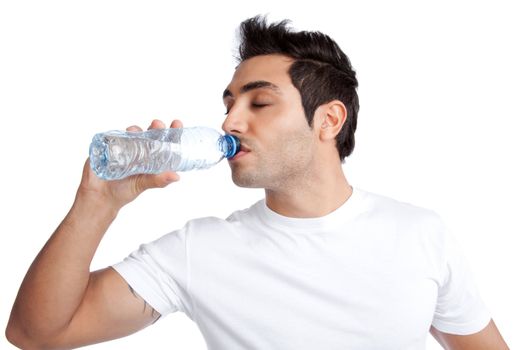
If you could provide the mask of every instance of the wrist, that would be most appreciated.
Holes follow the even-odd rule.
[[[94,192],[86,191],[79,189],[77,193],[72,207],[69,214],[73,216],[88,219],[94,222],[107,223],[108,226],[116,217],[121,207],[117,205],[111,200],[102,195]]]

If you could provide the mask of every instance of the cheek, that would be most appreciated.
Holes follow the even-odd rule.
[[[267,150],[278,150],[282,149],[291,150],[300,145],[304,146],[310,143],[312,136],[312,130],[309,126],[301,106],[283,105],[270,107],[250,120],[251,130],[254,137],[261,147]]]
[[[264,128],[269,129],[275,130],[276,133],[296,133],[294,134],[305,132],[310,130],[308,123],[304,114],[301,110],[291,109],[287,109],[283,108],[279,110],[275,110],[266,118],[260,122],[262,123]]]
[[[270,133],[265,144],[266,148],[267,160],[275,165],[285,167],[296,167],[301,168],[299,165],[310,161],[314,154],[315,146],[313,136],[309,128],[299,128],[295,128],[281,129],[280,132]]]

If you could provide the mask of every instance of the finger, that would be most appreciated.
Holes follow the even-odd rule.
[[[126,128],[126,131],[133,132],[139,132],[143,130],[139,127],[140,126],[135,125],[133,125]]]
[[[169,171],[157,175],[153,175],[151,179],[150,188],[163,188],[170,184],[179,180],[180,178],[178,174],[174,172]]]
[[[148,126],[148,130],[151,129],[161,129],[165,128],[165,124],[160,120],[156,119],[154,119],[151,123],[149,127]]]
[[[148,189],[155,188],[161,188],[165,187],[170,184],[179,180],[181,178],[176,172],[169,171],[156,175],[139,175],[137,179],[137,186],[138,194]]]
[[[172,121],[170,125],[170,128],[182,128],[183,126],[183,125],[182,121],[176,119]]]
[[[180,177],[178,173],[171,171],[167,171],[169,172],[165,172],[159,175],[160,177],[160,183],[165,185],[161,186],[164,187],[174,182],[176,182],[180,180]]]

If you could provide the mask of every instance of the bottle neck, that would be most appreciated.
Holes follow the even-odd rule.
[[[236,136],[229,134],[227,134],[221,137],[221,149],[223,152],[225,157],[229,159],[236,155],[240,150],[241,145],[240,144],[240,140]]]

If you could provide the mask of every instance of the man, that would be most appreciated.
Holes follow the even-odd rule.
[[[140,175],[117,181],[98,180],[86,163],[77,195],[70,211],[30,267],[14,305],[6,333],[10,341],[22,348],[55,349],[72,348],[125,336],[146,327],[170,312],[182,311],[197,323],[210,349],[423,349],[428,331],[447,349],[507,349],[477,292],[462,257],[438,216],[430,211],[360,190],[347,183],[340,162],[353,151],[358,108],[357,80],[347,57],[326,34],[307,32],[292,33],[283,22],[269,25],[257,16],[241,24],[240,63],[222,96],[228,112],[222,129],[241,138],[241,151],[229,161],[234,182],[239,186],[265,188],[265,199],[224,219],[206,218],[189,221],[185,227],[146,245],[115,266],[91,273],[88,268],[102,237],[120,209],[148,188],[161,187],[178,180],[178,174]],[[161,121],[152,121],[151,128],[165,128]],[[182,127],[176,120],[169,127]]]

